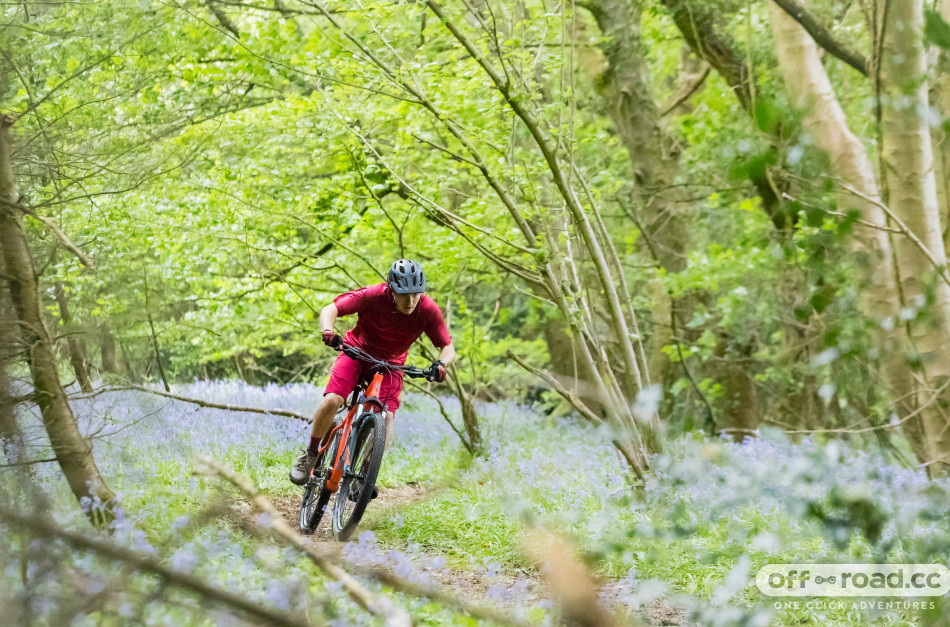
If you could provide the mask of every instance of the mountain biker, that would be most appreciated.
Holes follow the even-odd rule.
[[[439,306],[429,297],[423,294],[427,286],[426,276],[421,265],[409,259],[400,259],[392,264],[385,283],[363,288],[337,296],[333,302],[322,309],[319,318],[322,328],[322,339],[326,345],[337,349],[342,341],[362,349],[374,357],[401,365],[405,363],[409,348],[424,332],[441,353],[426,372],[428,381],[445,382],[447,365],[455,358],[455,350]],[[309,445],[292,466],[289,480],[298,485],[305,485],[316,461],[322,438],[329,432],[335,415],[359,380],[367,375],[371,365],[354,359],[341,352],[334,363],[322,402],[315,413]],[[398,371],[385,372],[378,399],[386,406],[387,448],[392,437],[394,414],[399,405],[399,398],[403,383],[403,373]],[[358,313],[357,325],[342,338],[333,330],[336,318]]]

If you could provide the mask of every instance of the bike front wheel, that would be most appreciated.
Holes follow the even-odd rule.
[[[331,493],[329,490],[322,486],[322,482],[312,481],[305,489],[301,505],[299,528],[301,534],[310,534],[314,532],[320,521],[327,507]]]
[[[326,510],[332,492],[325,487],[327,478],[332,468],[330,460],[335,460],[340,435],[336,434],[333,442],[326,454],[322,455],[315,464],[315,468],[305,488],[302,500],[299,521],[299,533],[304,534],[310,534],[315,531]]]
[[[339,541],[344,541],[350,538],[361,518],[372,496],[385,448],[386,432],[386,422],[382,414],[376,413],[365,414],[356,435],[349,440],[352,447],[349,453],[349,470],[345,474],[334,504],[332,526],[334,537]]]

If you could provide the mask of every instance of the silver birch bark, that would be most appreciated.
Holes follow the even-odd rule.
[[[813,141],[816,148],[827,156],[832,174],[838,181],[862,193],[867,199],[839,190],[836,196],[839,210],[846,213],[857,210],[861,220],[877,227],[887,227],[886,216],[878,204],[881,198],[873,167],[865,147],[848,127],[847,121],[822,62],[817,44],[801,25],[774,2],[770,2],[770,19],[780,66],[787,90],[796,108],[804,112],[803,126]],[[901,400],[913,396],[914,380],[904,358],[904,345],[899,334],[880,326],[884,320],[893,319],[900,309],[890,241],[885,230],[856,225],[850,241],[853,249],[862,254],[865,262],[862,266],[864,287],[861,292],[861,308],[876,324],[875,340],[882,352],[880,373],[896,403],[897,414],[902,417],[913,414],[914,405]],[[918,415],[903,423],[905,432],[919,458],[926,457],[922,423]]]
[[[950,394],[937,392],[950,375],[950,288],[945,281],[934,278],[935,264],[944,273],[946,262],[929,124],[925,115],[929,107],[927,69],[923,38],[923,0],[892,0],[882,4],[879,17],[883,30],[882,47],[880,57],[880,79],[882,155],[881,171],[885,181],[890,209],[930,252],[930,260],[909,237],[897,236],[894,243],[900,292],[905,311],[918,313],[931,293],[933,301],[929,306],[928,316],[909,319],[906,324],[909,335],[910,351],[919,361],[917,386],[910,400],[920,413],[926,449],[924,461],[932,473],[940,473],[950,468],[950,422],[945,408]]]
[[[950,249],[950,50],[940,48],[935,65],[934,103],[939,112],[943,123],[938,127],[933,129],[937,191],[943,220],[945,249]],[[938,4],[940,15],[950,24],[950,0],[940,0]]]

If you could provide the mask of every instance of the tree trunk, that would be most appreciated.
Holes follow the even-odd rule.
[[[132,382],[139,383],[143,380],[135,369],[132,362],[132,357],[127,345],[120,340],[119,342],[120,356],[120,360],[127,375]]]
[[[950,250],[950,50],[938,48],[938,56],[936,66],[936,79],[934,89],[936,109],[940,112],[943,123],[932,131],[935,148],[935,169],[938,197],[940,204],[943,220],[945,248]],[[939,0],[939,11],[944,20],[950,23],[950,0]]]
[[[14,204],[16,199],[12,165],[9,156],[8,129],[12,123],[5,117],[0,125],[0,204],[0,244],[23,346],[28,347],[27,358],[33,380],[36,399],[55,456],[75,496],[94,523],[102,523],[113,519],[115,495],[108,487],[94,460],[90,443],[83,438],[59,380],[51,341],[43,321],[38,281],[24,231]]]
[[[686,267],[687,231],[681,212],[685,206],[676,179],[678,168],[678,156],[669,137],[661,129],[659,111],[650,94],[642,41],[640,35],[640,11],[637,4],[620,0],[597,0],[589,5],[604,37],[601,47],[608,62],[606,69],[600,74],[598,87],[609,115],[623,144],[627,149],[640,206],[644,212],[642,224],[658,264],[668,273],[678,273]],[[659,382],[669,383],[670,359],[664,350],[672,341],[670,317],[677,314],[677,304],[681,310],[684,303],[674,303],[661,283],[655,281],[651,293],[654,325],[648,368],[652,378]]]
[[[71,318],[64,286],[61,281],[56,281],[54,288],[55,297],[60,313],[60,317],[63,323],[63,327],[67,334],[67,347],[70,361],[82,391],[87,394],[92,393],[93,389],[88,372],[84,344],[72,334]]]
[[[827,156],[832,175],[842,183],[860,192],[867,200],[841,190],[836,195],[839,210],[845,213],[857,212],[863,221],[879,227],[887,227],[887,220],[883,211],[875,202],[881,199],[872,164],[863,145],[851,131],[821,60],[818,46],[804,28],[775,3],[770,2],[770,16],[779,62],[788,92],[796,108],[804,112],[803,125],[817,148]],[[897,405],[898,416],[909,416],[913,411],[914,403],[907,404],[902,399],[911,398],[914,382],[902,349],[898,349],[900,342],[893,329],[885,329],[882,322],[895,316],[900,309],[890,241],[885,231],[856,225],[850,242],[853,249],[862,255],[859,268],[863,269],[861,299],[861,308],[871,320],[875,341],[881,352],[879,371]],[[915,416],[904,422],[904,429],[918,457],[925,457],[921,418]]]
[[[449,374],[450,384],[453,388],[460,403],[460,407],[466,436],[468,440],[465,447],[474,454],[480,453],[483,449],[484,444],[482,438],[478,416],[472,397],[464,388],[454,374]]]
[[[922,37],[923,23],[923,0],[893,0],[882,5],[878,19],[884,26],[880,60],[880,78],[882,157],[881,167],[891,209],[929,251],[940,272],[945,271],[946,259],[939,208],[929,125],[922,113],[928,110],[927,68]],[[927,314],[907,321],[910,348],[921,376],[906,409],[920,410],[926,464],[931,473],[940,473],[950,469],[950,420],[947,413],[950,392],[936,393],[950,376],[950,285],[936,276],[934,265],[909,237],[897,236],[894,246],[903,307],[918,312],[927,305]]]
[[[99,323],[99,336],[101,352],[102,370],[107,373],[114,375],[120,375],[118,363],[116,357],[116,341],[108,326],[104,323]]]
[[[9,300],[7,282],[0,278],[0,452],[5,453],[8,462],[13,463],[19,461],[19,451],[22,441],[16,418],[15,406],[8,376],[8,368],[14,358],[14,348],[16,344],[14,337],[14,328],[12,310],[12,304]],[[0,268],[2,268],[3,249],[0,243]]]

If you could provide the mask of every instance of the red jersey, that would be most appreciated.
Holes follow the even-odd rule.
[[[359,313],[356,327],[345,334],[345,341],[366,351],[377,358],[404,364],[410,347],[424,332],[435,346],[440,349],[452,342],[439,306],[427,295],[423,294],[417,306],[410,315],[397,311],[389,286],[385,283],[377,285],[366,287],[340,295],[333,300],[340,316]]]

